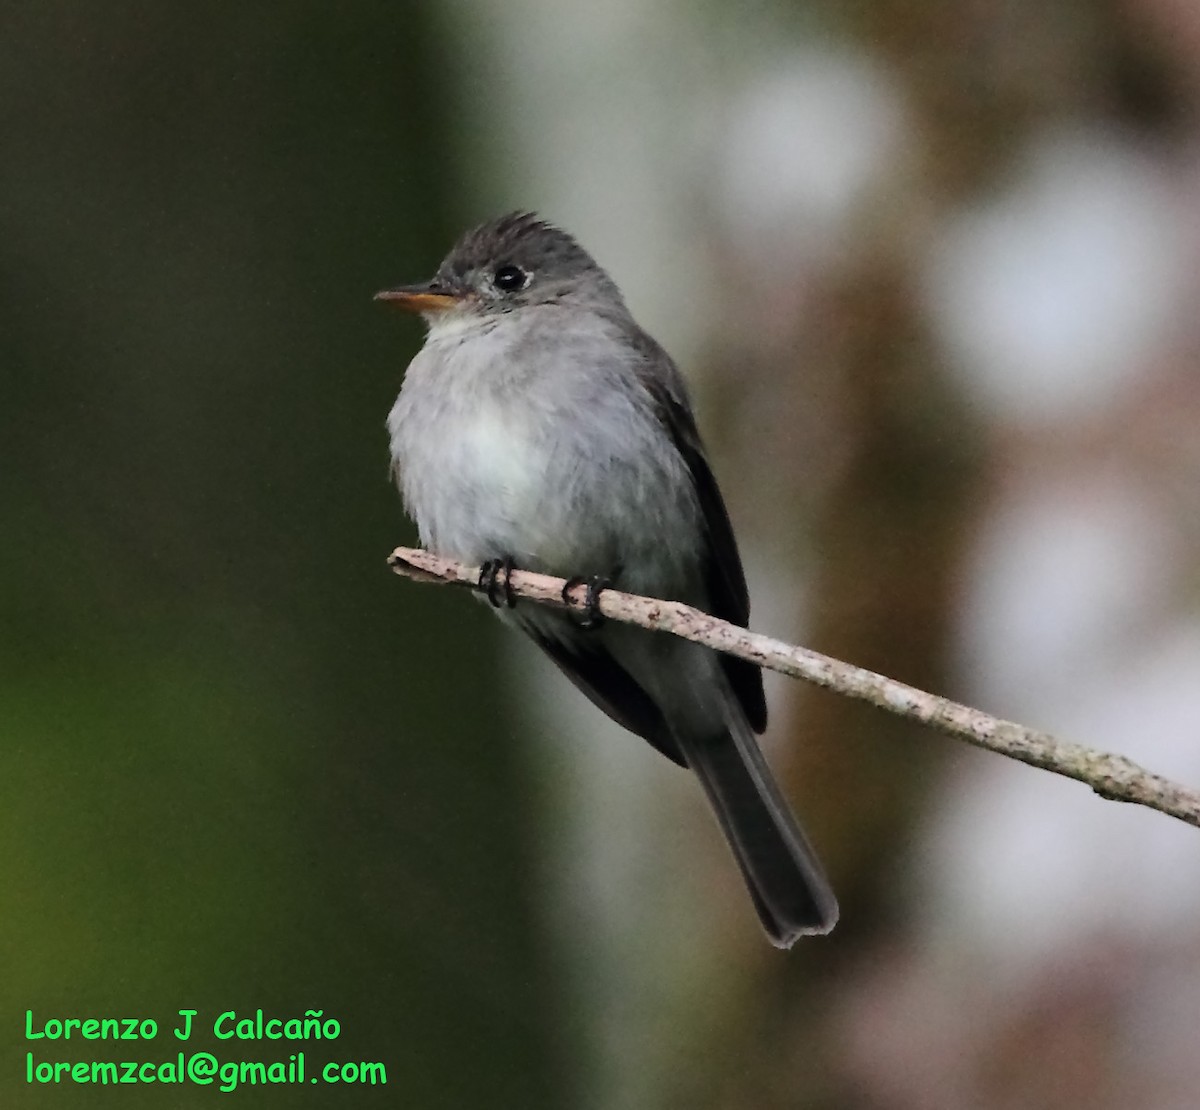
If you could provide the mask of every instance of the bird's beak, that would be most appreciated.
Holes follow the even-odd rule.
[[[447,291],[445,287],[432,283],[427,283],[384,290],[376,294],[374,299],[378,301],[386,301],[407,312],[414,313],[440,313],[452,308],[461,302],[462,296]]]

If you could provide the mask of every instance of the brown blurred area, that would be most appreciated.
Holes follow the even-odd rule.
[[[989,201],[1009,184],[1030,137],[1082,117],[1121,134],[1171,178],[1194,153],[1196,65],[1171,40],[1196,33],[1196,21],[1179,6],[1130,3],[1048,9],[1035,4],[879,3],[826,9],[837,35],[886,69],[908,111],[907,149],[864,221],[871,233],[831,260],[796,256],[791,291],[774,294],[766,357],[756,290],[735,311],[756,319],[720,357],[753,368],[746,388],[777,391],[730,435],[742,473],[763,464],[783,470],[809,562],[805,592],[808,646],[926,688],[963,696],[986,689],[986,678],[965,675],[960,626],[977,548],[991,508],[1017,487],[1076,483],[1082,501],[1097,470],[1115,470],[1159,499],[1191,569],[1176,580],[1176,599],[1195,620],[1195,500],[1182,489],[1196,477],[1196,337],[1187,310],[1198,289],[1191,277],[1148,365],[1129,370],[1136,383],[1107,411],[1032,427],[1004,419],[967,395],[921,294],[920,253],[965,209]],[[1183,1107],[1200,1076],[1186,1046],[1200,1017],[1196,976],[1154,997],[1190,958],[1200,934],[1190,930],[1130,931],[1099,916],[1080,918],[1067,945],[1001,957],[982,941],[953,936],[941,956],[928,946],[946,933],[916,907],[928,859],[929,814],[980,758],[825,692],[799,690],[787,740],[786,769],[842,893],[843,920],[834,935],[781,964],[772,952],[757,952],[728,1020],[710,1026],[705,1068],[682,1084],[672,1105],[724,1107]],[[1101,878],[1099,897],[1137,900],[1137,875],[1117,872]],[[751,264],[727,238],[719,247],[734,268]],[[1029,859],[1030,897],[1052,896]],[[1178,226],[1195,259],[1195,224]]]

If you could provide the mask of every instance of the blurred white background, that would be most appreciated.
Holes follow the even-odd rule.
[[[881,4],[868,11],[774,3],[721,7],[626,0],[573,11],[543,0],[484,5],[458,0],[447,7],[475,74],[473,138],[498,171],[476,183],[480,213],[531,206],[575,232],[617,279],[640,321],[670,348],[689,376],[751,572],[755,627],[924,683],[993,712],[1116,752],[1183,781],[1200,782],[1200,381],[1197,376],[1200,221],[1200,20],[1193,5],[1147,0],[1099,6]],[[545,668],[523,654],[512,671],[536,685],[547,752],[578,821],[546,867],[559,892],[561,927],[604,938],[574,950],[595,1003],[596,1106],[1193,1107],[1200,1084],[1200,834],[1166,817],[1105,802],[1075,784],[907,730],[773,681],[769,747],[844,892],[840,933],[782,956],[763,949],[729,863],[687,780],[604,722]],[[588,867],[564,873],[560,863],[581,850]]]

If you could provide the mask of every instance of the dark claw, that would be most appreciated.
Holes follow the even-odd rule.
[[[498,592],[501,587],[500,572],[504,572],[502,583],[504,602],[510,609],[515,607],[517,600],[512,588],[511,575],[514,568],[514,562],[511,555],[486,561],[481,567],[478,582],[478,588],[485,593],[490,604],[497,609],[501,606]]]
[[[582,629],[589,630],[597,628],[605,621],[599,610],[599,596],[602,591],[612,585],[611,579],[601,576],[589,578],[574,576],[566,581],[561,591],[563,599],[569,606],[573,603],[568,593],[575,587],[586,583],[587,587],[583,610],[583,616],[578,625]]]
[[[485,561],[481,566],[478,582],[478,588],[485,593],[489,601],[494,607],[498,607],[498,602],[495,594],[498,573],[503,563],[499,558]]]

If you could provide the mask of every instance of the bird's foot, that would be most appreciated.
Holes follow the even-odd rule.
[[[603,576],[586,577],[576,576],[566,580],[561,592],[564,602],[571,606],[570,591],[577,586],[586,584],[587,588],[581,618],[578,623],[579,627],[586,630],[594,629],[600,626],[605,619],[599,610],[599,595],[612,585],[612,580]]]
[[[503,592],[503,603],[510,609],[515,607],[517,599],[512,590],[511,575],[515,568],[512,555],[486,561],[481,567],[478,582],[478,588],[485,593],[490,604],[495,608],[501,608],[500,592]]]

